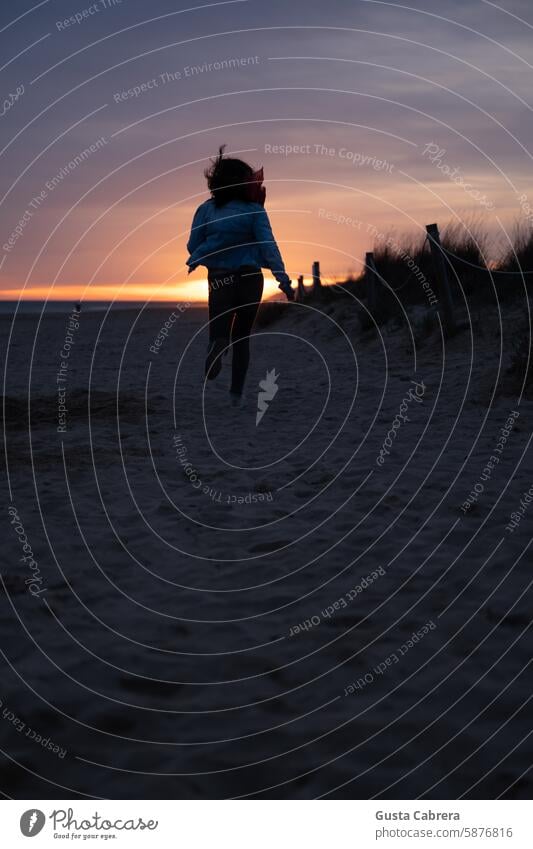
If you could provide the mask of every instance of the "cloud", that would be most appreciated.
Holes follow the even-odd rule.
[[[526,150],[532,127],[529,99],[531,71],[526,61],[531,35],[531,10],[527,0],[513,0],[501,11],[493,3],[444,0],[436,11],[426,3],[384,3],[308,2],[232,3],[180,13],[190,4],[122,0],[61,29],[57,24],[74,13],[71,1],[43,5],[8,28],[9,60],[37,39],[43,39],[5,69],[6,91],[23,83],[25,94],[1,119],[6,140],[17,137],[2,158],[0,189],[10,194],[4,204],[3,242],[45,183],[96,138],[105,137],[105,149],[88,158],[51,193],[6,258],[2,271],[3,283],[17,287],[55,226],[66,217],[34,271],[41,282],[53,278],[69,246],[103,213],[106,224],[93,229],[69,265],[71,275],[86,275],[125,233],[138,228],[135,259],[184,231],[195,204],[205,196],[202,168],[221,142],[266,169],[269,202],[276,209],[312,209],[313,215],[279,222],[294,240],[320,240],[323,228],[315,213],[320,203],[344,210],[364,208],[365,219],[406,221],[442,218],[476,205],[422,155],[427,142],[441,145],[446,162],[494,198],[499,212],[510,222],[517,213],[516,190],[529,191],[531,163]],[[364,238],[338,228],[331,230],[332,251],[364,250]],[[286,156],[266,152],[265,145],[309,145],[312,152]],[[306,248],[286,245],[288,260],[303,264]],[[390,170],[348,158],[342,151],[391,164]],[[144,218],[176,204],[153,228]],[[156,279],[170,270],[162,262],[147,272]],[[183,265],[186,248],[176,245],[176,269]],[[120,276],[120,262],[114,260],[108,273]],[[315,152],[314,144],[334,150],[332,155]],[[17,7],[17,15],[31,8],[29,1]],[[4,7],[1,26],[7,26],[9,11]],[[128,272],[130,256],[123,255],[124,273]],[[75,12],[92,5],[79,0]]]

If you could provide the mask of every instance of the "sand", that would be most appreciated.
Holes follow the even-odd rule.
[[[204,386],[205,314],[197,310],[150,309],[92,312],[84,305],[62,372],[61,362],[71,311],[31,315],[0,319],[3,347],[10,345],[5,374],[7,470],[2,549],[0,740],[3,753],[4,793],[15,798],[372,798],[531,798],[531,557],[528,549],[533,511],[527,500],[515,528],[506,529],[533,481],[529,448],[533,402],[507,373],[521,311],[508,305],[501,327],[495,309],[469,316],[473,324],[444,344],[438,330],[420,336],[415,358],[409,329],[387,325],[381,337],[360,328],[351,299],[342,294],[323,311],[291,304],[287,316],[256,333],[243,407],[228,405],[229,355],[216,382]],[[257,425],[259,384],[273,368],[277,390]],[[66,413],[59,419],[59,387]]]

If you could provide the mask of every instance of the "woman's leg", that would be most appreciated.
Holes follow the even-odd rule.
[[[249,363],[250,336],[262,295],[263,291],[263,274],[259,271],[252,273],[243,273],[237,276],[235,291],[236,295],[236,311],[231,330],[231,337],[233,354],[232,361],[232,376],[231,393],[239,396],[242,392]]]
[[[235,285],[239,275],[234,272],[226,271],[216,273],[209,271],[208,276],[209,335],[210,341],[219,338],[224,338],[229,342],[231,325],[233,316],[233,309],[235,305]]]
[[[226,271],[221,273],[208,272],[209,337],[209,344],[205,366],[205,374],[210,379],[216,378],[221,367],[221,354],[227,347],[229,343],[231,326],[234,313],[235,285],[238,275],[232,272]]]

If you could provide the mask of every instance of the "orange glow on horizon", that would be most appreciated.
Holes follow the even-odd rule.
[[[92,284],[86,287],[80,285],[28,286],[21,290],[9,289],[0,289],[0,300],[38,300],[85,302],[96,301],[170,301],[187,301],[201,303],[205,303],[207,299],[207,279],[168,286],[157,286],[146,284],[127,284],[123,285],[103,284]]]
[[[145,284],[128,284],[124,285],[102,284],[92,284],[86,288],[80,285],[28,286],[23,289],[0,289],[0,300],[5,301],[44,301],[66,301],[79,302],[102,301],[107,302],[116,301],[121,302],[138,301],[171,302],[184,301],[199,304],[207,304],[208,288],[207,277],[175,284],[160,286]],[[268,299],[274,296],[283,298],[275,280],[265,277],[264,298]]]

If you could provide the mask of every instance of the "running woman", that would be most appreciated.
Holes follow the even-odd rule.
[[[232,379],[230,393],[234,405],[240,403],[249,362],[249,340],[263,291],[263,266],[270,270],[289,300],[294,300],[294,294],[264,206],[266,191],[263,185],[263,169],[254,172],[251,166],[239,159],[224,156],[224,145],[204,173],[212,197],[199,206],[195,213],[187,248],[190,255],[187,263],[190,273],[200,265],[206,266],[208,271],[210,336],[205,366],[206,378],[212,380],[220,373],[222,355],[232,343]]]

